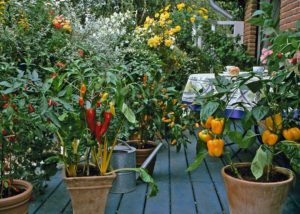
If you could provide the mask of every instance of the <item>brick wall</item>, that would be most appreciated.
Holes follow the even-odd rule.
[[[245,11],[245,15],[244,38],[244,44],[245,44],[247,48],[247,52],[252,55],[255,56],[256,50],[256,33],[257,29],[256,26],[254,26],[246,22],[252,17],[253,12],[257,10],[257,0],[248,0],[246,2]]]
[[[295,29],[295,25],[297,20],[300,20],[300,0],[281,0],[280,19],[280,30],[285,31],[283,30],[291,29],[289,28]]]

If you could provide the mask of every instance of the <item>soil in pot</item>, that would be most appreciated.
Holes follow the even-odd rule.
[[[274,167],[272,175],[272,182],[266,182],[266,178],[262,179],[261,178],[262,182],[257,181],[253,181],[253,177],[250,174],[250,169],[251,163],[243,163],[239,164],[234,164],[240,173],[246,177],[248,176],[247,180],[242,180],[237,178],[233,176],[231,171],[230,166],[223,167],[222,171],[222,175],[224,179],[225,186],[231,214],[241,214],[239,213],[248,214],[281,214],[282,206],[287,196],[289,189],[292,184],[294,177],[293,173],[288,169],[280,167]]]
[[[277,171],[272,171],[269,176],[269,179],[267,179],[266,173],[260,178],[256,180],[252,173],[250,168],[242,167],[244,168],[237,168],[238,171],[244,180],[249,181],[266,183],[273,182],[279,182],[284,181],[288,179],[288,176]],[[232,171],[231,168],[226,168],[225,171],[227,174],[233,177],[238,178]]]
[[[142,142],[139,140],[132,140],[126,142],[131,146],[136,148],[136,166],[139,167],[142,165],[147,158],[153,151],[157,145],[152,141],[148,141],[147,143]],[[148,168],[146,168],[150,175],[154,174],[153,173],[154,168],[156,159],[156,155],[151,161],[147,167]]]
[[[32,191],[33,188],[31,184],[26,181],[14,179],[14,184],[16,188],[10,195],[10,197],[0,199],[0,214],[24,214],[28,213],[28,207],[29,201],[31,197]]]

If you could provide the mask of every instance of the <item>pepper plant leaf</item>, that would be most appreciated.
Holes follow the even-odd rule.
[[[256,153],[256,154],[251,164],[251,171],[255,178],[258,179],[263,175],[264,169],[265,167],[268,163],[268,156],[267,152],[265,152],[262,148],[262,146],[260,146]]]
[[[200,120],[203,121],[207,120],[207,118],[213,114],[218,108],[219,107],[219,103],[217,102],[207,102],[209,103],[205,104],[201,110],[200,116]]]
[[[193,163],[190,165],[189,166],[187,169],[187,171],[192,171],[199,167],[202,162],[206,156],[207,155],[207,151],[206,150],[203,150],[199,151]]]
[[[122,110],[122,112],[127,119],[130,123],[136,123],[136,118],[134,112],[126,105],[128,104],[123,103]]]

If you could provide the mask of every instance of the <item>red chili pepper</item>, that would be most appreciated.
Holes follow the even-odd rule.
[[[6,95],[2,95],[2,100],[4,101],[8,101],[9,99]]]
[[[80,89],[80,95],[83,96],[85,95],[87,88],[86,90],[86,85],[83,83],[82,82]]]
[[[32,113],[35,112],[35,109],[32,104],[29,104],[28,109],[28,113]]]
[[[4,109],[8,108],[9,104],[10,103],[6,103],[1,107]]]
[[[98,100],[96,104],[96,105],[98,108],[101,107],[102,104],[100,100]]]
[[[13,111],[18,112],[18,108],[17,108],[16,104],[12,103],[14,104],[11,104],[11,107],[15,110]]]
[[[80,107],[84,107],[84,101],[83,97],[80,97],[79,100],[79,105]]]
[[[102,126],[100,122],[98,121],[96,122],[95,131],[95,135],[98,143],[101,144],[102,142],[101,143],[101,138],[102,136],[100,134],[101,128]]]
[[[15,140],[15,136],[12,136],[8,137],[9,142],[14,142]]]
[[[89,109],[86,109],[86,119],[88,127],[93,135],[95,132],[95,117],[96,113],[95,109],[91,108],[87,108]]]
[[[100,131],[100,135],[103,136],[106,132],[110,124],[110,121],[112,117],[112,113],[110,112],[104,112],[104,123],[103,123],[101,128]]]
[[[2,135],[4,136],[8,135],[8,134],[7,130],[3,129],[2,130]]]

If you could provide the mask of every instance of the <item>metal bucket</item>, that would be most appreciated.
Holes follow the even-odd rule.
[[[130,147],[127,143],[123,142],[120,142],[122,143],[116,146],[115,147],[112,155],[110,164],[113,169],[131,168],[135,168],[136,166],[136,150],[134,147]],[[132,171],[124,171],[120,172],[116,172],[117,176],[113,184],[112,188],[110,192],[113,193],[126,193],[132,191],[136,188],[136,172]]]

